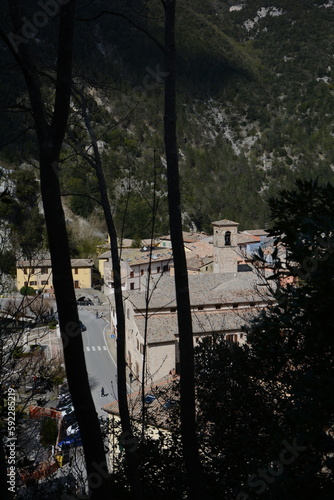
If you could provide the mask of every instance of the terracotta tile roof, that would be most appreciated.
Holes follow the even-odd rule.
[[[237,244],[240,245],[244,245],[254,243],[259,243],[261,242],[261,238],[258,236],[252,235],[245,233],[238,233],[237,236]]]

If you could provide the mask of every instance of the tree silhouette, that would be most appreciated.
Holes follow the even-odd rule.
[[[63,345],[67,379],[82,437],[85,456],[88,482],[91,492],[91,498],[105,497],[109,491],[109,485],[106,474],[100,472],[106,468],[104,447],[100,428],[90,390],[83,349],[83,345],[72,276],[68,241],[64,214],[62,206],[59,179],[59,157],[63,142],[69,114],[72,79],[73,42],[76,1],[72,0],[62,3],[59,9],[58,34],[57,38],[58,46],[55,54],[56,68],[50,79],[53,83],[54,100],[52,110],[48,110],[44,97],[40,70],[35,63],[33,52],[34,36],[22,40],[22,19],[26,19],[24,3],[18,0],[7,2],[8,19],[12,22],[12,30],[8,35],[1,27],[0,36],[14,58],[24,78],[28,94],[38,142],[40,177],[40,182],[44,212],[52,264],[53,282],[59,317],[60,328]],[[99,478],[98,482],[94,481],[97,473]]]

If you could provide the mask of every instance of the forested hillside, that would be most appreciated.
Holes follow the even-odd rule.
[[[190,227],[210,231],[210,222],[224,217],[239,221],[242,228],[266,226],[268,219],[267,198],[283,187],[290,187],[296,177],[332,180],[334,91],[332,77],[334,33],[334,6],[332,1],[306,0],[302,2],[276,1],[186,1],[179,2],[177,18],[178,84],[178,134],[185,228]],[[150,233],[154,189],[158,193],[155,226],[157,233],[168,232],[165,197],[166,190],[162,132],[163,118],[163,83],[165,75],[160,45],[163,35],[163,15],[159,1],[140,2],[129,0],[112,2],[102,1],[82,2],[77,15],[76,40],[75,93],[72,100],[72,117],[61,172],[64,200],[74,213],[86,217],[99,211],[97,183],[93,171],[84,158],[83,149],[89,153],[90,140],[83,123],[81,107],[89,110],[92,126],[98,139],[118,228],[128,237],[147,237]],[[37,154],[25,97],[11,61],[1,51],[1,112],[0,119],[1,165],[16,169],[23,163],[34,163]],[[54,63],[49,58],[48,46],[52,46],[56,19],[51,19],[46,28],[37,29],[36,50],[43,42],[45,51],[39,51],[36,64],[44,68],[44,88],[47,96]],[[35,2],[30,2],[34,14]]]

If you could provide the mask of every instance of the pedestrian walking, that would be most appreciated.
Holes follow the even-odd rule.
[[[102,387],[101,390],[101,397],[104,397],[105,395],[104,387]]]

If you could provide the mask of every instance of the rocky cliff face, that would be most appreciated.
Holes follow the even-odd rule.
[[[332,79],[334,5],[332,1],[223,1],[213,0],[203,3],[198,0],[179,2],[177,17],[178,81],[178,122],[180,162],[185,225],[208,231],[211,221],[226,218],[240,221],[242,227],[264,226],[268,221],[266,198],[291,185],[296,177],[316,177],[325,182],[333,180],[334,90]],[[144,2],[114,2],[113,8],[120,16],[105,15],[78,25],[76,43],[77,54],[76,79],[86,90],[93,124],[99,141],[117,221],[120,227],[126,210],[125,235],[146,237],[150,230],[153,178],[159,194],[159,202],[156,208],[156,230],[162,233],[167,231],[165,171],[162,134],[164,65],[161,52],[156,44],[134,25],[146,30],[161,43],[163,19],[160,3],[155,0]],[[84,161],[73,162],[72,150],[73,142],[69,137],[62,170],[64,193],[96,194],[94,174]],[[5,147],[2,157],[14,165],[21,155],[34,155],[34,142],[29,131],[28,139]],[[107,1],[80,4],[80,18],[93,18],[98,12],[110,7]],[[98,208],[76,197],[66,197],[66,201],[76,214],[85,216]],[[77,132],[81,142],[89,146],[88,135],[82,130],[78,132],[78,108],[73,102],[72,130]],[[40,43],[34,42],[40,68],[51,62],[40,50]],[[8,135],[8,122],[3,113],[0,117],[1,130]],[[38,36],[52,47],[52,39],[41,29]],[[11,132],[13,137],[18,126],[16,120]],[[130,17],[130,23],[124,19],[123,13]]]

